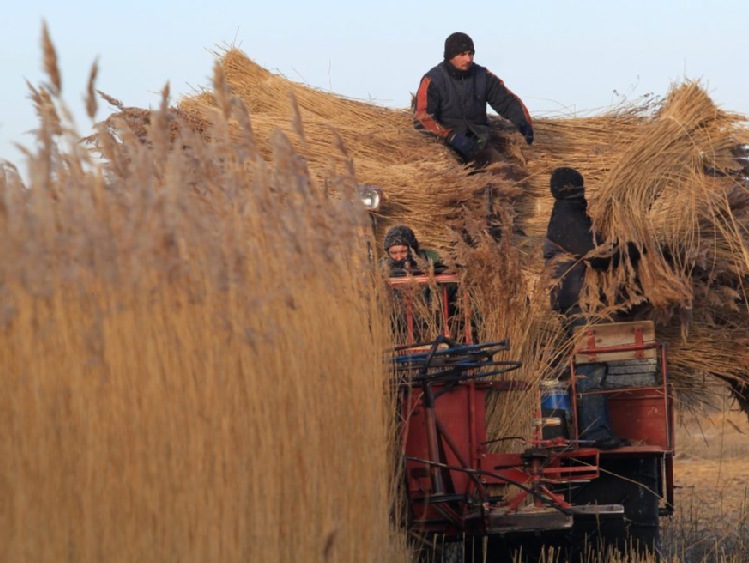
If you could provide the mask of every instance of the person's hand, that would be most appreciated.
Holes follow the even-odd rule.
[[[447,138],[447,143],[466,160],[471,160],[478,151],[479,148],[477,142],[472,138],[462,133],[456,133],[452,132]]]
[[[518,128],[519,132],[523,135],[528,145],[532,144],[534,140],[534,132],[532,127],[530,123],[524,121]]]

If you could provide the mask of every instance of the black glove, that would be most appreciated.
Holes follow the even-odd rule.
[[[447,138],[447,143],[466,160],[471,160],[478,151],[479,147],[475,139],[467,136],[466,134],[452,132]]]
[[[525,121],[518,126],[519,132],[523,135],[528,145],[532,144],[534,140],[534,132],[531,124]]]

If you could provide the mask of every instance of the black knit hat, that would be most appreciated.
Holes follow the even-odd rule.
[[[551,193],[555,199],[578,199],[584,197],[584,182],[583,177],[577,170],[567,167],[560,167],[553,170],[551,175],[550,184]]]
[[[414,252],[418,252],[419,248],[419,244],[414,233],[410,227],[404,225],[400,225],[391,228],[387,233],[384,239],[384,248],[387,252],[391,246],[398,245],[402,245],[409,246]]]
[[[455,56],[467,51],[474,52],[474,42],[466,33],[460,32],[454,32],[445,40],[444,51],[444,60],[448,61]]]

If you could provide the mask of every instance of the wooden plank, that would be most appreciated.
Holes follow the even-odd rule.
[[[587,350],[586,354],[575,353],[575,362],[579,364],[635,359],[648,359],[656,357],[656,348],[650,348],[642,350],[622,351],[602,354],[596,353],[594,349],[631,346],[637,344],[646,344],[655,342],[655,330],[653,321],[635,321],[629,322],[600,324],[577,328],[574,332],[577,350]]]

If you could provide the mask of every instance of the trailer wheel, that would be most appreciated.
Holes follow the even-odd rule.
[[[463,540],[453,541],[446,541],[443,536],[438,536],[433,538],[431,544],[423,544],[419,551],[419,555],[418,559],[419,563],[465,563],[465,546]]]
[[[613,547],[624,553],[630,552],[660,554],[659,500],[661,464],[658,457],[651,456],[634,459],[620,458],[601,461],[601,476],[571,492],[570,499],[573,504],[621,504],[624,508],[624,522],[602,522],[591,519],[574,522],[572,542],[573,551],[577,553],[586,550]]]
[[[454,542],[443,544],[441,551],[441,559],[435,560],[444,563],[464,563],[464,545],[462,541]]]

